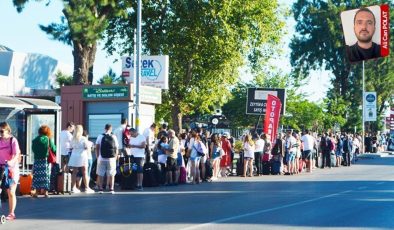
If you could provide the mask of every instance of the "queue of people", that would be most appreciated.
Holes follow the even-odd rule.
[[[164,175],[163,185],[172,186],[182,183],[195,184],[216,181],[236,172],[241,177],[250,177],[271,174],[293,175],[304,172],[312,172],[316,167],[327,168],[345,166],[351,166],[353,158],[362,152],[361,139],[360,135],[324,133],[318,135],[307,130],[301,133],[290,131],[279,133],[275,141],[271,143],[271,138],[268,134],[254,135],[246,134],[240,138],[242,143],[238,158],[234,164],[235,141],[228,132],[211,134],[199,128],[178,134],[164,125],[157,132],[155,123],[141,133],[127,124],[127,119],[122,119],[120,126],[113,131],[112,124],[106,124],[103,133],[98,136],[94,144],[90,140],[87,132],[82,125],[76,125],[72,122],[68,122],[65,130],[61,131],[59,149],[54,144],[52,130],[46,125],[42,125],[38,130],[37,136],[32,142],[32,148],[34,155],[32,190],[32,197],[37,198],[40,194],[48,199],[51,188],[51,173],[56,172],[53,168],[58,168],[60,172],[72,172],[71,192],[102,193],[106,190],[115,195],[115,177],[118,171],[120,157],[133,156],[133,170],[136,174],[136,190],[143,191],[144,173],[145,164],[155,164],[160,165]],[[11,127],[4,121],[0,125],[0,173],[9,172],[2,180],[2,187],[7,190],[9,206],[9,213],[6,218],[10,220],[16,219],[15,211],[16,205],[15,191],[19,180],[19,166],[21,155],[18,140],[11,135]],[[371,148],[384,149],[389,147],[393,140],[382,136],[378,139],[371,138]],[[51,154],[61,154],[60,166],[49,160]],[[92,173],[93,159],[96,159],[96,167]],[[90,175],[97,175],[97,179],[91,180]],[[90,188],[91,181],[96,185],[94,189]]]

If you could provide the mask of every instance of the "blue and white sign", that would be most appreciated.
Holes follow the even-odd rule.
[[[364,117],[365,121],[376,121],[377,119],[377,109],[376,104],[377,99],[376,92],[365,92],[364,97]]]
[[[141,84],[145,86],[150,86],[163,89],[168,89],[168,84],[169,62],[169,56],[165,55],[166,56],[141,56]],[[122,57],[122,75],[128,82],[133,83],[134,75],[134,61],[132,56]]]

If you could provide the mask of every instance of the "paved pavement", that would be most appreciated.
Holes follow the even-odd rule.
[[[330,169],[316,169],[314,173],[289,176],[267,176],[250,178],[230,177],[218,182],[172,187],[145,188],[144,192],[119,192],[115,194],[89,194],[53,196],[49,199],[24,197],[18,198],[17,220],[4,224],[0,229],[81,229],[85,230],[114,229],[217,229],[334,229],[394,229],[394,157],[390,156],[384,158],[360,159],[355,166]]]

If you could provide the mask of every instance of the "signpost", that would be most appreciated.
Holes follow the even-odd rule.
[[[377,108],[376,107],[376,103],[377,99],[376,92],[365,92],[364,97],[364,110],[363,108],[364,113],[365,121],[375,121],[377,120],[377,116],[376,112]]]
[[[255,115],[263,115],[266,113],[267,105],[267,99],[269,94],[278,97],[280,100],[282,105],[280,113],[282,116],[285,113],[286,97],[285,89],[265,88],[248,88],[247,95],[246,114]]]

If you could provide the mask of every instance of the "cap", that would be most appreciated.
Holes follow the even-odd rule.
[[[231,135],[227,132],[224,132],[222,135],[222,136],[229,137]]]

